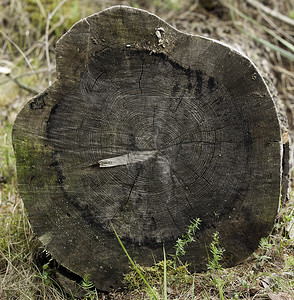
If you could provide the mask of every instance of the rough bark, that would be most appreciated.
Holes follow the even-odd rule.
[[[133,259],[141,265],[151,265],[156,260],[162,259],[162,244],[170,255],[176,240],[185,232],[191,220],[199,217],[202,221],[195,243],[190,244],[183,259],[188,261],[192,271],[205,269],[208,245],[214,232],[219,231],[222,246],[226,249],[224,260],[227,267],[239,263],[255,250],[261,237],[268,235],[272,228],[278,207],[281,182],[281,133],[274,104],[265,83],[251,61],[230,47],[210,39],[181,33],[157,17],[142,10],[120,6],[116,6],[82,20],[60,39],[56,47],[57,81],[45,91],[27,103],[19,114],[14,126],[13,139],[17,162],[19,189],[33,229],[48,250],[59,263],[78,275],[89,274],[98,289],[107,290],[121,286],[122,274],[128,271],[129,262],[119,245],[112,229],[113,225]]]

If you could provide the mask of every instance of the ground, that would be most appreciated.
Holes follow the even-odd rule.
[[[1,2],[0,19],[0,201],[0,238],[1,242],[0,257],[0,299],[73,299],[72,282],[66,282],[55,274],[56,265],[33,234],[28,221],[23,204],[17,192],[15,162],[11,140],[12,125],[17,113],[25,102],[38,93],[42,91],[54,80],[55,74],[54,50],[57,39],[81,18],[113,5],[124,4],[149,10],[183,32],[201,35],[219,40],[232,46],[244,53],[255,63],[267,82],[275,100],[283,131],[284,145],[290,139],[290,149],[293,148],[291,141],[294,131],[294,98],[293,94],[294,78],[294,3],[290,1],[266,0],[258,2],[251,0],[242,1],[142,0],[119,1],[103,0],[92,1],[88,0],[63,1],[53,0],[40,1],[34,0],[10,0]],[[183,270],[173,274],[174,270],[170,268],[167,274],[167,291],[164,293],[163,274],[163,265],[157,265],[151,270],[140,270],[160,296],[157,298],[179,299],[294,299],[294,233],[292,229],[294,214],[293,202],[288,194],[281,206],[271,235],[261,241],[259,249],[242,264],[230,269],[215,266],[200,274],[184,274]],[[91,282],[85,278],[81,283],[83,292],[79,296],[90,299],[151,299],[156,296],[148,296],[144,283],[135,271],[127,277],[132,288],[107,294],[98,293],[91,286]],[[64,286],[60,287],[58,283],[62,282]],[[66,286],[71,287],[71,293]]]

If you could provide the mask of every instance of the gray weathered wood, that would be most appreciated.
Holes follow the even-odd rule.
[[[82,20],[72,27],[59,41],[56,48],[57,81],[41,94],[29,101],[20,112],[14,125],[13,140],[16,155],[19,189],[33,229],[48,250],[62,265],[81,276],[88,273],[98,289],[107,290],[121,286],[122,274],[128,271],[129,263],[118,243],[112,229],[112,223],[133,259],[141,265],[151,265],[156,260],[162,259],[162,244],[168,253],[172,253],[176,239],[183,234],[192,219],[199,217],[202,221],[195,243],[191,243],[183,260],[188,260],[192,271],[205,268],[207,254],[206,249],[214,232],[219,231],[222,245],[226,250],[224,259],[227,267],[243,261],[257,246],[260,238],[267,235],[272,228],[278,207],[281,175],[281,136],[275,108],[265,83],[251,61],[230,47],[210,39],[181,33],[157,17],[142,10],[121,6],[116,6]]]

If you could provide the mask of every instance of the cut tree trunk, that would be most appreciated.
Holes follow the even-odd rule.
[[[122,275],[129,270],[129,262],[114,235],[113,225],[133,260],[145,266],[163,258],[163,243],[168,254],[173,254],[175,241],[184,234],[193,219],[198,218],[202,221],[194,243],[189,244],[181,261],[188,261],[192,272],[206,269],[207,248],[214,232],[219,231],[221,246],[225,248],[224,265],[229,266],[239,263],[255,250],[261,237],[267,236],[271,230],[277,213],[281,183],[281,132],[272,98],[261,76],[251,61],[230,47],[210,39],[181,33],[157,17],[142,10],[121,6],[116,6],[82,20],[76,24],[59,41],[56,48],[57,80],[52,86],[26,104],[17,117],[13,132],[13,142],[16,155],[19,189],[33,229],[48,250],[59,263],[80,276],[88,274],[97,288],[105,291],[122,286]]]

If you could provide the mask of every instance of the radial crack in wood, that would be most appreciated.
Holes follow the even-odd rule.
[[[221,245],[225,250],[223,264],[229,266],[239,263],[255,250],[261,237],[268,235],[272,228],[279,203],[281,174],[281,135],[275,107],[264,81],[252,62],[230,47],[210,39],[181,33],[154,15],[142,10],[121,6],[116,6],[82,20],[73,26],[59,41],[56,48],[57,81],[43,93],[30,100],[19,113],[13,128],[13,142],[16,158],[19,190],[33,229],[49,251],[60,264],[81,277],[88,274],[97,288],[106,291],[122,286],[123,273],[129,271],[129,262],[120,246],[112,229],[113,225],[133,260],[142,265],[151,266],[155,260],[161,260],[163,243],[168,254],[173,254],[176,240],[184,234],[192,219],[201,218],[201,226],[195,237],[197,242],[190,244],[182,261],[188,261],[191,271],[199,271],[206,268],[208,246],[214,232],[219,231]]]

